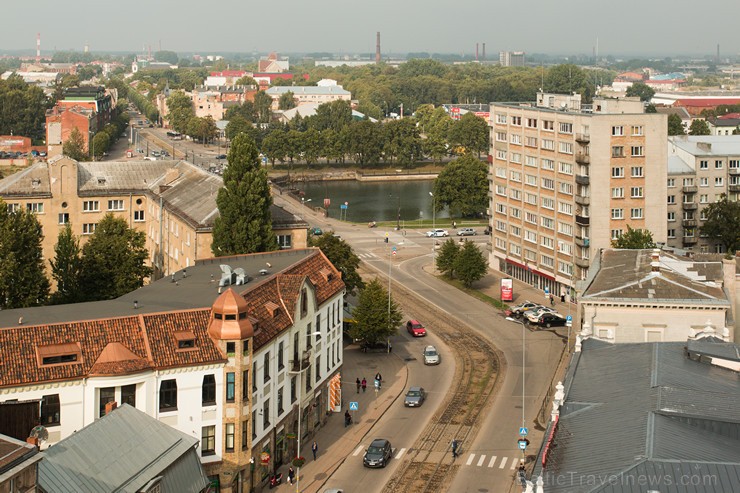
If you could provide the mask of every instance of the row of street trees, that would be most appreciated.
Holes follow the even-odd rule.
[[[187,135],[204,143],[218,136],[218,130],[215,120],[209,115],[205,117],[196,117],[192,101],[188,95],[181,91],[176,91],[170,95],[167,101],[168,114],[167,118],[170,122],[170,126],[177,132]]]
[[[63,154],[73,159],[80,161],[85,161],[94,158],[98,159],[123,135],[128,125],[129,119],[128,113],[124,111],[120,111],[120,108],[125,108],[125,100],[119,107],[116,114],[110,123],[106,125],[103,129],[95,133],[90,144],[89,149],[86,149],[86,143],[84,137],[77,128],[73,128],[68,138],[63,145]]]

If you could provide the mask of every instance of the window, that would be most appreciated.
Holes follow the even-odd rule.
[[[554,129],[554,121],[544,120],[542,122],[542,127],[544,130],[553,131]]]
[[[202,427],[201,452],[201,456],[206,456],[215,455],[215,425],[208,426]]]
[[[312,373],[312,369],[310,365],[306,370],[306,382],[305,391],[307,392],[311,390],[312,388],[311,379]]]
[[[105,388],[99,388],[99,417],[105,416],[105,410],[107,403],[115,401],[115,387],[109,387]]]
[[[236,348],[236,343],[234,342],[227,342],[226,344],[226,348],[227,356],[231,357],[235,356]]]
[[[297,381],[295,376],[291,377],[291,384],[290,382],[291,388],[291,403],[295,402],[297,398]]]
[[[60,401],[58,393],[57,394],[43,396],[41,400],[40,417],[41,424],[45,426],[53,426],[60,425]]]
[[[137,222],[141,222],[145,221],[145,211],[143,210],[138,210],[134,211],[134,221]]]
[[[321,379],[320,371],[321,369],[321,357],[319,354],[316,358],[315,363],[316,372],[315,379],[318,383]]]
[[[559,162],[559,172],[570,175],[574,174],[573,173],[573,167],[571,163],[563,162]]]
[[[536,175],[532,175],[526,174],[525,177],[525,181],[526,185],[531,186],[537,186],[537,177]]]
[[[507,151],[503,150],[497,150],[496,155],[497,159],[502,160],[507,160]]]
[[[242,428],[241,437],[242,439],[241,444],[241,449],[245,451],[248,447],[248,439],[247,441],[248,433],[248,420],[243,420],[242,423]]]
[[[496,122],[502,124],[506,124],[507,122],[507,115],[505,114],[498,114],[497,112],[496,117]]]
[[[64,225],[69,223],[69,213],[59,213],[58,216],[60,225]]]
[[[727,166],[731,169],[736,169],[740,168],[740,160],[734,159],[736,160],[730,159],[729,162],[729,166]]]
[[[510,225],[510,230],[512,235],[517,237],[521,237],[521,228],[517,226],[513,225]]]
[[[117,200],[108,200],[108,210],[111,211],[120,211],[124,210],[124,201],[119,199],[115,199]]]
[[[526,121],[526,126],[529,128],[537,128],[537,119],[533,118],[527,118]]]
[[[668,228],[667,233],[668,238],[675,238],[676,236],[675,229],[669,229]]]
[[[250,392],[248,391],[249,387],[249,370],[243,370],[242,381],[242,399],[247,401],[250,397]]]
[[[643,134],[643,126],[639,125],[641,126],[631,126],[631,132],[632,136],[642,136]]]
[[[701,195],[700,196],[700,203],[704,204],[708,203],[708,195],[704,194],[703,194]]]
[[[537,167],[538,163],[537,162],[537,158],[533,156],[525,156],[525,164],[526,166]]]
[[[517,164],[521,163],[521,154],[519,153],[512,152],[511,155],[510,161],[513,163],[517,163]]]
[[[251,425],[252,431],[252,440],[256,439],[257,435],[256,431],[257,427],[257,412],[255,409],[252,413]]]
[[[510,211],[510,215],[512,218],[516,218],[520,219],[521,217],[521,209],[515,207],[511,207]]]
[[[644,176],[643,171],[643,167],[641,166],[635,166],[631,167],[631,177],[642,177]]]
[[[537,138],[535,137],[529,137],[529,136],[525,138],[525,145],[529,147],[534,147],[535,149],[538,145]]]
[[[121,404],[128,404],[133,407],[136,407],[136,384],[130,384],[132,385],[121,386]]]
[[[570,224],[562,222],[558,222],[558,232],[565,235],[570,236],[574,235],[573,234],[573,226]]]
[[[683,196],[683,203],[687,204],[692,203],[694,203],[694,194],[687,194]]]
[[[519,116],[512,116],[511,119],[511,125],[521,126],[522,118]]]
[[[670,177],[667,181],[667,186],[668,188],[672,188],[675,187],[675,179],[671,178]]]
[[[510,180],[516,182],[521,182],[521,173],[517,171],[512,170],[510,173]]]
[[[569,142],[559,142],[559,152],[562,153],[569,154],[573,154],[573,144]]]
[[[708,185],[708,178],[706,177],[701,177],[700,180],[700,186],[703,187],[707,187]]]
[[[8,213],[18,212],[20,209],[20,205],[17,203],[8,203],[7,205],[7,209]]]
[[[551,268],[554,267],[554,259],[551,257],[545,255],[541,255],[541,263],[543,266]]]
[[[160,412],[173,411],[177,410],[177,384],[176,380],[173,379],[169,380],[164,380],[160,383],[159,398],[159,408]]]
[[[510,192],[510,197],[515,200],[521,200],[521,191],[516,189],[511,189]]]
[[[721,160],[715,160],[715,169],[723,169],[723,161]]]
[[[642,219],[643,217],[643,209],[641,208],[632,208],[631,211],[631,219]]]
[[[288,234],[289,235],[277,235],[277,239],[280,249],[288,249],[292,248],[292,235]]]
[[[279,342],[277,360],[278,358],[278,369],[279,371],[284,369],[284,342],[280,341],[282,342]]]
[[[624,176],[624,168],[622,167],[612,167],[611,172],[612,179],[613,178],[623,178]]]
[[[83,204],[83,212],[95,212],[100,210],[99,203],[99,201],[95,200],[91,201],[84,201]]]
[[[700,169],[708,169],[708,161],[706,160],[700,160]]]
[[[510,246],[510,254],[511,254],[515,256],[521,256],[521,246],[511,243]]]
[[[559,125],[559,132],[561,133],[572,134],[573,132],[573,127],[572,123],[565,123],[561,122]]]
[[[511,134],[510,137],[510,141],[512,144],[521,145],[521,135],[517,134]]]
[[[495,137],[496,141],[503,142],[507,142],[507,136],[506,132],[502,132],[498,131],[495,133]]]
[[[502,185],[496,185],[496,194],[502,196],[506,196],[506,187]]]
[[[498,220],[497,219],[495,227],[499,231],[505,232],[507,231],[507,227],[506,222]]]
[[[281,415],[284,411],[284,388],[280,387],[278,390],[277,400],[278,414],[279,415]]]
[[[507,211],[506,205],[501,203],[497,203],[496,206],[496,210],[498,213],[506,215]]]
[[[90,235],[94,233],[96,228],[96,223],[84,223],[82,226],[82,234],[85,235]]]
[[[543,157],[542,162],[542,169],[547,170],[554,170],[554,160],[548,159],[544,159]]]
[[[541,181],[541,187],[549,190],[554,190],[554,180],[549,178],[542,178]]]
[[[536,205],[537,203],[537,194],[531,193],[526,193],[525,196],[525,202],[532,205]]]
[[[611,209],[611,219],[623,219],[624,217],[623,213],[623,209],[619,208],[613,208],[615,209]]]
[[[504,180],[507,176],[506,169],[505,167],[496,167],[495,170],[495,176],[500,178],[504,178]]]
[[[554,240],[551,238],[544,236],[541,237],[541,242],[542,246],[551,250],[554,248]]]
[[[28,212],[33,213],[43,213],[44,211],[44,204],[42,203],[27,203],[26,206]]]
[[[614,240],[618,239],[623,233],[623,230],[621,229],[615,229],[611,230],[611,239]]]
[[[301,317],[303,317],[307,314],[308,310],[308,296],[307,289],[303,287],[301,294]]]
[[[564,202],[558,202],[558,211],[563,214],[572,215],[572,211],[573,207],[572,204]]]
[[[624,156],[624,147],[622,146],[612,146],[611,150],[611,154],[612,158],[623,158]]]
[[[674,204],[676,203],[676,199],[675,195],[668,195],[667,198],[667,203],[670,204]]]
[[[268,352],[264,355],[264,359],[263,378],[265,383],[269,381],[271,379],[270,372],[270,353]]]
[[[235,372],[226,372],[226,402],[235,402]]]
[[[230,452],[234,452],[235,440],[235,423],[225,423],[225,447],[226,451]]]
[[[202,388],[202,406],[212,405],[216,405],[216,384],[215,377],[212,373],[208,375],[204,375],[203,379]]]
[[[554,150],[555,148],[555,144],[554,140],[546,139],[542,139],[541,142],[542,149],[555,151]]]
[[[525,235],[524,240],[533,243],[537,244],[537,235],[534,231],[525,230]]]
[[[612,198],[620,198],[618,199],[624,198],[624,188],[620,187],[616,187],[611,189],[612,193]]]
[[[671,222],[674,221],[675,221],[675,212],[668,212],[667,215],[667,221]]]
[[[532,224],[537,224],[537,215],[533,213],[529,212],[525,212],[525,221]]]
[[[555,201],[552,198],[542,197],[542,207],[546,209],[553,210],[554,210]]]
[[[558,264],[558,270],[559,272],[568,276],[572,276],[573,270],[572,264],[565,262],[559,261]]]
[[[623,126],[612,126],[611,136],[623,136],[624,134],[624,130]]]
[[[499,237],[496,237],[495,245],[498,249],[506,251],[506,241],[503,239]]]
[[[642,198],[643,196],[643,187],[631,187],[631,198]]]
[[[715,187],[722,187],[724,183],[723,182],[723,177],[719,176],[721,177],[715,177]]]
[[[644,156],[643,147],[644,146],[631,146],[631,156],[634,157],[640,157]]]
[[[306,348],[308,349],[312,348],[312,342],[313,344],[312,335],[312,326],[309,322],[309,324],[307,324],[306,335]]]

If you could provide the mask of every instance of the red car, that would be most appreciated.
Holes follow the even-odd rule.
[[[420,322],[416,320],[409,320],[406,325],[407,331],[414,337],[421,337],[426,336],[426,330],[424,326]]]

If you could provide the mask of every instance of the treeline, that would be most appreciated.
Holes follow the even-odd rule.
[[[47,98],[42,89],[36,86],[27,84],[19,75],[13,74],[6,80],[0,80],[0,135],[13,135],[30,137],[35,145],[45,141],[45,114],[47,109],[51,108],[52,104],[51,100]]]

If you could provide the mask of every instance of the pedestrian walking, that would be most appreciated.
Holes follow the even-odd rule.
[[[453,439],[451,445],[451,447],[453,459],[458,457],[458,443],[456,439]]]
[[[375,380],[376,380],[380,382],[382,382],[382,376],[378,371],[375,376]]]
[[[380,381],[376,379],[375,381],[374,379],[374,386],[376,395],[376,397],[378,393],[380,388]]]
[[[560,298],[561,298],[561,302],[564,303],[565,303],[565,294],[566,293],[562,292]]]
[[[295,473],[293,467],[291,466],[288,471],[288,483],[292,485],[295,478]]]
[[[348,408],[345,413],[345,427],[347,427],[350,423],[351,425],[352,419],[351,415]]]
[[[311,448],[313,455],[313,459],[316,460],[316,459],[318,448],[317,442],[314,440]]]
[[[455,229],[456,229],[456,221],[453,221],[452,224],[452,228]]]
[[[361,382],[362,392],[365,393],[367,385],[367,381],[365,377],[364,376]]]
[[[551,306],[554,306],[555,304],[554,298],[553,294],[550,294],[550,300]]]
[[[359,376],[356,380],[356,386],[358,395],[360,392],[361,384],[361,380],[360,382]]]

